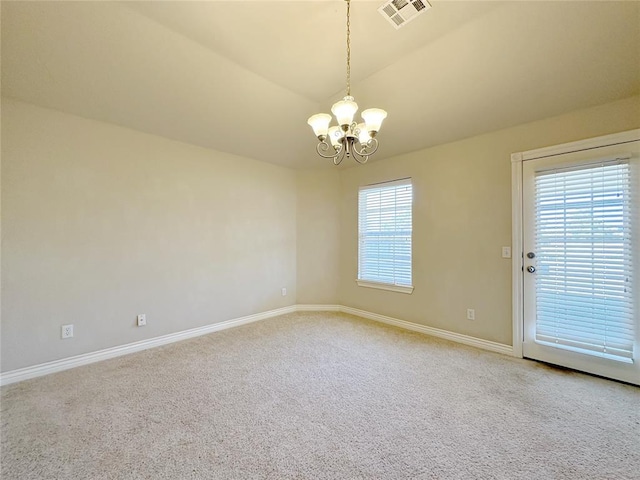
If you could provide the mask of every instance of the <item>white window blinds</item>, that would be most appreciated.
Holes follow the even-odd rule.
[[[362,187],[359,191],[359,272],[358,279],[368,281],[400,286],[412,286],[412,189],[411,178],[397,181]]]
[[[538,172],[535,179],[536,199],[536,256],[537,260],[536,289],[537,298],[536,341],[600,356],[630,362],[633,356],[634,327],[632,271],[631,215],[630,168],[627,161],[618,159],[614,161],[585,165],[569,169]]]

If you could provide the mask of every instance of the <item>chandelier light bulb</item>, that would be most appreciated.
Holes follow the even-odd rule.
[[[309,118],[307,123],[311,126],[316,136],[321,139],[326,138],[328,131],[331,118],[329,114],[322,113],[313,115]]]
[[[353,97],[349,96],[345,96],[342,100],[335,103],[332,107],[332,112],[335,116],[339,124],[345,132],[348,126],[353,122],[353,118],[358,109],[358,106],[355,102]]]
[[[361,115],[366,124],[366,129],[372,137],[380,130],[382,122],[387,116],[387,111],[377,108],[369,108],[371,109],[364,110]]]

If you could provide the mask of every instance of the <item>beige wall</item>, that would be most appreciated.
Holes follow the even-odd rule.
[[[640,127],[640,96],[629,99],[552,118],[372,163],[364,167],[357,166],[341,172],[341,249],[339,302],[345,305],[413,322],[506,344],[512,344],[510,260],[501,258],[501,247],[511,245],[511,153],[627,130]],[[413,178],[414,191],[413,276],[415,289],[412,295],[359,287],[354,283],[357,276],[357,198],[359,186],[406,177]],[[476,321],[466,320],[466,308],[475,308]]]
[[[336,304],[338,295],[339,261],[340,195],[339,169],[299,171],[297,175],[298,186],[297,213],[297,298],[299,304]]]
[[[10,370],[167,334],[296,303],[296,176],[293,170],[209,150],[9,100],[2,99],[2,372]],[[75,339],[60,340],[60,326],[68,323],[75,324]],[[134,326],[137,313],[147,313],[147,327]],[[288,296],[281,296],[281,287],[288,287]]]
[[[352,168],[296,171],[201,148],[5,99],[2,105],[2,372],[166,334],[293,304],[340,304],[506,344],[511,344],[511,281],[509,260],[500,258],[500,248],[511,243],[511,153],[640,127],[640,97],[629,99]],[[410,295],[357,287],[357,192],[360,185],[406,177],[414,179],[414,293]],[[60,341],[60,325],[74,323],[75,339]],[[135,315],[146,312],[149,326],[135,327]],[[466,308],[475,308],[477,320],[466,321]],[[280,293],[282,286],[289,291],[285,298]]]

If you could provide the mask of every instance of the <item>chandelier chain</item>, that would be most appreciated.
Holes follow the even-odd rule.
[[[350,89],[351,85],[350,78],[350,58],[351,54],[350,43],[350,0],[346,0],[347,4],[347,25],[346,23],[347,29],[346,41],[347,51],[346,79],[347,87],[347,96],[351,96]]]

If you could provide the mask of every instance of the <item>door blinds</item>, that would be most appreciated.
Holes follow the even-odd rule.
[[[633,356],[634,324],[632,285],[632,208],[630,185],[630,167],[628,161],[618,159],[566,169],[557,169],[535,173],[536,219],[535,233],[537,265],[536,282],[536,341],[560,347],[623,361],[630,362]]]

